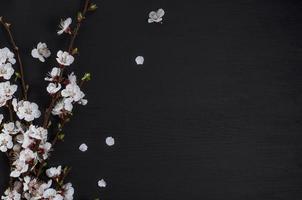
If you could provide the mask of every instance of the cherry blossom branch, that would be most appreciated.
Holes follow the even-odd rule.
[[[90,0],[85,0],[85,3],[82,11],[78,13],[77,18],[77,24],[71,36],[70,43],[68,48],[68,52],[71,53],[72,53],[74,45],[74,42],[77,36],[82,23],[86,16],[87,12],[89,8],[89,4]],[[58,100],[58,97],[56,95],[52,97],[50,104],[46,110],[43,122],[43,127],[45,128],[48,126],[51,113],[56,101]],[[61,83],[64,70],[65,66],[61,66],[62,68],[62,70],[60,74],[59,80]],[[93,5],[90,5],[95,7],[94,3]]]
[[[88,11],[89,1],[90,0],[85,0],[85,2],[84,6],[83,11],[78,13],[77,20],[78,21],[76,26],[72,34],[72,35],[69,46],[68,51],[70,53],[72,53],[75,39],[78,34],[78,32],[81,26],[81,24],[83,20],[84,19],[85,19],[87,11]]]
[[[0,16],[0,22],[2,26],[3,26],[9,37],[11,45],[12,45],[15,55],[16,55],[19,66],[20,74],[21,85],[22,87],[23,97],[26,101],[27,99],[27,88],[24,77],[24,72],[23,65],[20,54],[19,49],[15,42],[14,38],[10,29],[11,24],[8,23],[4,21],[2,16]]]

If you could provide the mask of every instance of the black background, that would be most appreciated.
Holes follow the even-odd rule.
[[[52,165],[61,164],[73,166],[69,179],[77,189],[75,199],[86,200],[99,197],[103,200],[173,200],[177,199],[230,200],[300,200],[302,196],[302,61],[302,2],[298,0],[204,0],[200,1],[192,0],[118,0],[97,1],[98,11],[88,17],[80,32],[76,45],[80,51],[80,55],[70,69],[79,74],[90,71],[94,78],[85,88],[89,101],[87,107],[78,107],[72,122],[66,126],[66,141],[58,145],[52,157]],[[0,15],[11,21],[17,42],[21,48],[26,68],[26,79],[31,85],[31,100],[39,102],[42,111],[49,100],[45,90],[46,84],[42,80],[46,73],[54,64],[55,52],[67,46],[66,36],[56,36],[57,25],[61,18],[73,16],[81,5],[81,0],[0,0]],[[52,51],[53,57],[43,64],[30,57],[30,51],[39,41],[46,42]],[[147,24],[148,12],[162,7],[166,12],[163,24]],[[0,169],[1,192],[6,184],[8,171],[4,154],[2,155]],[[107,136],[115,136],[116,146],[107,147],[104,141]],[[137,55],[145,56],[145,64],[141,67],[135,64],[134,60]],[[107,182],[107,188],[97,188],[97,181],[103,177]],[[89,150],[83,154],[77,147],[84,142],[88,144]],[[7,38],[2,30],[0,47],[7,45]]]

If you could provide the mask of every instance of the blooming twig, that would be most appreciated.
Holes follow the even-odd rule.
[[[22,89],[23,95],[24,100],[27,100],[27,86],[25,82],[24,75],[24,71],[22,62],[21,57],[20,55],[18,46],[16,44],[11,31],[10,28],[11,24],[8,23],[4,21],[2,16],[0,16],[0,22],[2,26],[3,26],[9,37],[10,41],[11,44],[13,48],[17,58],[17,60],[19,64],[20,76]]]

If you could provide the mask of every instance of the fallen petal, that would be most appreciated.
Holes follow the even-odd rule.
[[[79,148],[80,151],[84,152],[88,150],[88,146],[84,143],[80,145]]]
[[[137,56],[135,59],[137,65],[142,65],[144,62],[144,57],[140,56]]]
[[[98,186],[101,187],[106,187],[106,183],[104,179],[102,179],[98,181]]]

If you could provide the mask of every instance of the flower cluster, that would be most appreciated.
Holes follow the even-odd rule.
[[[13,187],[8,188],[2,198],[4,200],[16,200],[24,198],[29,200],[34,199],[65,200],[72,200],[74,191],[71,183],[64,184],[62,185],[61,181],[63,173],[60,165],[58,168],[51,168],[46,171],[46,175],[51,179],[46,182],[33,176],[38,172],[36,166],[41,166],[46,159],[48,159],[49,154],[52,149],[52,145],[49,141],[48,135],[48,131],[46,128],[34,125],[32,122],[41,116],[41,113],[37,104],[26,100],[18,100],[12,97],[17,90],[17,85],[12,85],[7,78],[6,81],[0,83],[0,92],[1,106],[11,107],[18,119],[15,121],[10,121],[3,123],[4,116],[1,113],[0,118],[1,129],[0,134],[0,151],[14,155],[10,157],[11,167],[10,177],[15,179]],[[62,92],[66,95],[66,99],[71,99],[71,102],[75,102],[83,100],[84,94],[80,89],[75,86],[71,93],[68,89],[70,84],[76,85],[76,79],[74,75],[68,77],[70,81]],[[8,65],[10,66],[15,63],[14,54],[7,48],[0,49],[0,55],[1,65]],[[57,81],[56,76],[59,76],[60,72],[59,68],[54,68],[50,74],[51,78],[46,78],[46,80],[53,81]],[[12,69],[8,71],[14,71],[13,67]],[[61,185],[58,188],[59,181]]]
[[[45,79],[48,83],[46,90],[50,97],[51,101],[44,114],[42,125],[38,125],[36,119],[40,118],[43,114],[36,103],[32,102],[27,99],[27,86],[25,84],[19,52],[12,38],[12,44],[15,51],[14,53],[7,47],[0,49],[0,106],[8,109],[6,115],[0,114],[0,151],[6,153],[9,159],[10,175],[10,185],[1,198],[3,200],[19,200],[23,199],[30,200],[73,200],[74,189],[71,183],[65,183],[65,178],[69,171],[69,168],[60,166],[46,169],[48,159],[55,143],[63,138],[61,131],[63,126],[69,119],[72,115],[75,104],[87,105],[87,101],[81,87],[84,82],[90,79],[90,75],[86,74],[79,82],[74,72],[67,73],[65,68],[74,63],[74,53],[73,42],[76,35],[71,27],[72,19],[68,18],[60,23],[59,35],[65,33],[70,34],[72,38],[72,42],[68,51],[59,50],[56,55],[54,67],[50,70]],[[45,42],[39,42],[36,47],[31,52],[32,57],[44,62],[52,55]],[[17,96],[18,85],[11,82],[11,80],[15,73],[15,83],[19,78],[21,83],[23,95]],[[86,12],[91,8],[95,8],[95,4],[88,4],[89,0],[86,1],[82,16],[84,18]],[[9,25],[0,18],[0,22],[8,33],[12,37],[12,33],[10,32]],[[20,72],[15,72],[13,65],[18,61]],[[80,21],[78,21],[76,30],[78,31]],[[56,131],[54,135],[50,133]]]
[[[5,106],[7,103],[7,101],[11,100],[14,94],[17,90],[17,85],[11,84],[11,82],[9,81],[14,73],[14,70],[12,66],[13,65],[16,63],[13,52],[11,52],[7,47],[0,49],[0,78],[2,78],[3,82],[0,82],[0,107]]]

